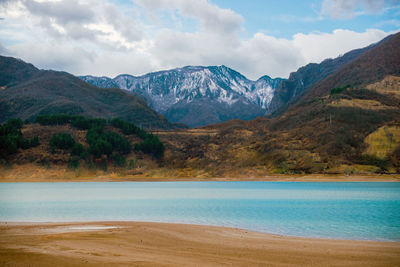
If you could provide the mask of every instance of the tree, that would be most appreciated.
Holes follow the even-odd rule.
[[[0,155],[1,157],[5,157],[10,154],[16,153],[18,149],[22,144],[21,140],[23,140],[21,131],[20,129],[22,128],[23,124],[22,120],[18,118],[10,118],[5,124],[1,125],[0,126]]]
[[[83,159],[87,158],[86,157],[86,152],[84,147],[81,143],[77,142],[73,145],[71,152],[71,156],[77,156]]]
[[[124,134],[128,135],[135,134],[141,138],[145,138],[147,134],[146,131],[135,125],[126,121],[122,120],[118,118],[115,118],[110,121],[110,123],[115,127],[121,129]]]
[[[103,139],[99,139],[90,145],[89,149],[89,153],[93,155],[95,158],[99,158],[102,154],[109,155],[112,153],[112,146],[110,143]]]
[[[19,146],[23,149],[27,149],[38,146],[39,145],[39,141],[38,136],[35,136],[29,139],[25,138],[22,138],[22,135],[19,140]]]
[[[73,137],[68,133],[59,133],[57,134],[53,134],[53,135],[50,141],[50,146],[53,148],[64,149],[68,149],[72,148],[75,143],[75,141]]]
[[[137,144],[135,144],[135,150],[137,150],[141,151],[145,153],[151,154],[155,157],[158,158],[162,158],[164,154],[164,150],[165,150],[163,143],[160,141],[158,137],[152,134],[147,134],[146,138],[141,142]]]

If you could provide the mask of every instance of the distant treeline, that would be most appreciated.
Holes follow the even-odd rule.
[[[78,115],[58,114],[55,114],[51,115],[41,115],[37,116],[35,122],[40,124],[43,125],[60,125],[71,124],[71,126],[77,129],[86,130],[96,126],[104,127],[107,123],[108,122],[104,119],[98,118],[88,118]]]

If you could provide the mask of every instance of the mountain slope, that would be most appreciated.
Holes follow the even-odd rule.
[[[268,114],[271,114],[279,110],[281,114],[295,97],[308,90],[311,86],[324,79],[345,65],[356,59],[365,52],[371,49],[375,45],[371,45],[367,47],[353,50],[345,54],[334,59],[327,59],[318,64],[316,63],[311,63],[298,69],[296,72],[291,73],[288,79],[282,81],[276,89],[274,95],[268,108]]]
[[[144,101],[133,96],[122,90],[116,88],[110,89],[104,89],[93,86],[67,73],[62,72],[39,70],[30,64],[25,63],[20,60],[9,57],[0,56],[0,75],[1,79],[0,88],[0,122],[4,122],[11,117],[17,117],[31,120],[39,114],[59,113],[80,114],[89,116],[106,118],[119,117],[145,127],[160,128],[166,129],[175,127],[165,118],[153,110]]]
[[[120,75],[112,79],[103,77],[84,76],[80,78],[98,87],[118,87],[132,92],[142,96],[147,100],[151,107],[165,115],[173,122],[183,122],[191,126],[197,126],[220,122],[236,118],[247,120],[263,115],[272,98],[274,90],[282,79],[272,79],[266,75],[255,81],[249,80],[239,73],[225,66],[212,66],[208,67],[188,66],[187,67],[151,73],[138,77],[127,75]]]
[[[286,166],[292,162],[296,162],[301,165],[301,158],[292,151],[303,152],[303,166],[308,164],[309,169],[318,165],[321,170],[328,168],[343,171],[339,166],[346,166],[350,169],[358,168],[366,170],[375,167],[384,172],[400,167],[391,159],[400,155],[389,154],[384,158],[378,158],[368,153],[369,135],[376,135],[377,130],[379,134],[382,128],[388,128],[388,135],[393,135],[400,122],[400,87],[398,83],[400,74],[400,32],[385,39],[361,54],[358,58],[343,66],[325,79],[312,86],[282,115],[269,121],[268,126],[270,132],[275,133],[286,134],[265,143],[262,150],[264,155],[271,154],[266,152],[282,150],[288,153],[286,157]],[[394,152],[397,145],[398,149],[396,153],[400,153],[400,146],[394,142],[391,146]],[[308,162],[304,164],[304,155],[308,155]],[[272,153],[273,157],[278,157]]]
[[[400,90],[400,33],[388,38],[361,55],[355,60],[343,66],[334,73],[310,87],[307,91],[300,95],[298,101],[288,108],[287,112],[272,118],[262,117],[249,121],[234,120],[198,129],[195,135],[182,135],[175,139],[170,135],[160,135],[162,140],[167,143],[168,150],[175,153],[167,153],[167,159],[176,168],[191,170],[194,174],[206,171],[215,177],[260,176],[271,173],[400,173]]]
[[[311,88],[310,92],[306,95],[305,99],[309,99],[328,94],[330,89],[336,86],[343,86],[348,84],[352,85],[361,86],[368,84],[374,83],[381,80],[388,75],[400,75],[400,33],[397,33],[386,38],[364,53],[358,58],[345,66],[322,82],[316,84]]]

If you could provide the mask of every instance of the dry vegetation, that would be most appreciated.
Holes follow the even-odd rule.
[[[333,107],[347,107],[358,108],[374,110],[391,109],[395,109],[395,107],[391,106],[381,105],[383,104],[378,101],[374,100],[354,99],[341,99],[337,101],[335,101],[330,104],[329,105]]]
[[[180,175],[207,175],[221,177],[259,176],[276,173],[324,173],[328,174],[343,173],[347,174],[356,173],[398,173],[398,152],[400,148],[397,130],[400,124],[400,100],[391,97],[392,90],[385,90],[384,85],[393,88],[394,82],[399,79],[390,75],[378,86],[365,91],[363,86],[354,87],[336,96],[324,96],[299,106],[280,117],[275,119],[260,118],[249,122],[237,121],[232,121],[225,123],[188,131],[167,132],[160,135],[161,140],[167,144],[168,152],[165,159],[165,167],[180,171]],[[383,140],[371,137],[376,135],[375,131],[380,133],[384,128],[387,138]],[[384,154],[380,155],[370,152],[371,147],[383,147]],[[340,105],[336,103],[348,103],[348,105]]]
[[[165,146],[164,158],[159,161],[149,156],[133,151],[125,157],[131,164],[123,168],[109,164],[106,171],[99,166],[87,166],[83,161],[77,169],[67,169],[68,152],[58,151],[53,154],[48,142],[54,133],[68,132],[87,148],[85,137],[87,131],[74,129],[67,125],[61,126],[43,126],[36,124],[25,125],[22,130],[23,136],[27,138],[39,135],[40,146],[20,151],[10,159],[11,167],[3,167],[0,174],[4,177],[22,177],[31,176],[70,177],[74,179],[97,176],[122,177],[195,177],[200,178],[223,177],[262,177],[275,174],[299,174],[306,173],[337,174],[400,173],[400,98],[392,97],[394,91],[400,88],[396,85],[399,78],[390,76],[372,86],[350,88],[337,95],[320,97],[306,103],[299,104],[279,118],[259,118],[248,122],[236,120],[196,129],[165,131],[155,131]],[[126,137],[132,145],[140,141],[136,135],[127,135]],[[123,134],[119,129],[106,126],[110,130]]]
[[[364,153],[368,155],[374,156],[380,159],[385,159],[393,153],[400,143],[400,126],[383,126],[366,137],[364,141],[368,146]]]
[[[381,81],[366,86],[367,89],[376,91],[376,92],[389,95],[395,97],[400,97],[400,77],[392,76],[394,75],[389,75]]]

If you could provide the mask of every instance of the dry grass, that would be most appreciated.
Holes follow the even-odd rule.
[[[400,77],[392,76],[387,76],[381,81],[367,86],[366,88],[372,90],[373,90],[379,93],[392,95],[395,96],[400,97]]]
[[[218,132],[217,130],[203,129],[199,128],[196,128],[192,129],[179,130],[159,131],[154,131],[151,133],[158,135],[158,136],[175,135],[194,136],[215,136]]]
[[[368,146],[364,153],[368,155],[374,156],[380,159],[384,159],[393,152],[400,143],[400,126],[383,126],[366,137],[364,141]]]
[[[340,99],[328,105],[335,107],[346,107],[359,108],[373,110],[396,109],[394,107],[384,105],[377,101],[373,100],[353,99],[352,100],[346,99]]]

